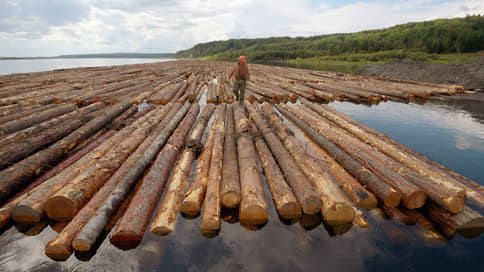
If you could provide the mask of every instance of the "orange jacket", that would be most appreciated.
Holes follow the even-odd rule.
[[[238,80],[241,79],[250,80],[248,67],[246,63],[238,63],[233,69],[230,75],[230,77],[234,76],[234,78]]]

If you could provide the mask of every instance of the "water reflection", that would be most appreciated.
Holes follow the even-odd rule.
[[[63,228],[57,225],[43,227],[39,234],[34,236],[25,235],[12,226],[0,236],[0,271],[150,271],[155,270],[178,271],[233,271],[313,271],[317,270],[334,271],[411,271],[418,270],[455,271],[464,267],[469,271],[477,271],[483,268],[482,249],[484,245],[484,235],[468,239],[459,234],[447,241],[431,223],[418,221],[416,225],[408,226],[402,223],[397,218],[389,219],[381,210],[361,211],[371,227],[365,228],[346,226],[331,229],[321,223],[321,216],[303,216],[296,224],[279,220],[273,202],[266,184],[264,184],[269,213],[269,221],[263,228],[256,231],[248,230],[241,226],[234,210],[222,210],[222,225],[219,234],[211,239],[205,238],[200,231],[201,216],[189,219],[177,215],[176,231],[164,236],[158,236],[147,232],[138,247],[130,250],[121,250],[113,246],[107,238],[101,239],[96,254],[81,255],[76,253],[64,262],[54,262],[44,255],[45,244],[57,235],[53,228]],[[406,145],[483,184],[484,176],[482,171],[484,152],[474,146],[467,148],[459,137],[479,143],[483,139],[484,125],[468,113],[459,109],[452,111],[449,107],[433,104],[419,105],[387,102],[371,107],[346,103],[329,104],[357,120],[387,134]]]

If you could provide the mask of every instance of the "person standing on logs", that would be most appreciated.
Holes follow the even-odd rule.
[[[233,69],[229,77],[229,80],[233,75],[235,79],[235,81],[233,85],[233,92],[235,93],[237,101],[241,104],[244,102],[245,91],[246,85],[246,80],[250,80],[248,67],[246,63],[246,59],[244,56],[240,56],[239,59],[238,63]]]

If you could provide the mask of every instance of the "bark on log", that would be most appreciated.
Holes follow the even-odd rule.
[[[277,109],[285,116],[303,130],[306,134],[323,148],[339,163],[362,183],[366,186],[366,188],[381,200],[386,206],[393,207],[398,206],[401,197],[399,193],[385,183],[378,177],[366,168],[361,165],[361,164],[339,148],[339,147],[328,140],[304,122],[283,108],[278,106]]]
[[[239,177],[239,170],[237,160],[237,151],[235,141],[235,124],[234,120],[233,107],[229,105],[227,111],[227,115],[225,135],[224,146],[223,165],[221,187],[221,202],[224,207],[233,208],[239,205],[241,197],[241,192]]]
[[[72,104],[67,104],[37,113],[31,115],[20,119],[11,121],[4,124],[0,125],[0,136],[12,133],[42,122],[56,117],[67,113],[73,111],[78,107]]]
[[[248,131],[244,128],[240,126],[237,126],[237,156],[239,167],[240,182],[241,198],[239,210],[239,219],[242,224],[249,225],[260,225],[266,223],[268,219],[268,208],[264,193],[258,162],[258,157],[253,140]],[[239,104],[235,104],[234,109],[236,113],[235,116],[241,116],[240,120],[245,120],[241,123],[249,123],[243,107]]]
[[[261,134],[254,125],[251,128],[251,133],[255,140],[255,145],[259,155],[264,171],[275,205],[279,215],[283,219],[288,220],[300,218],[302,214],[302,209],[290,187],[286,182],[284,176],[276,162],[269,148],[265,142]]]
[[[270,104],[264,103],[262,106],[263,110],[275,131],[281,139],[288,150],[295,159],[299,166],[312,182],[315,186],[323,201],[321,212],[323,219],[328,225],[332,226],[351,223],[354,219],[355,212],[353,205],[346,196],[335,179],[329,171],[327,166],[307,155],[304,147],[294,136],[292,132],[284,125],[281,119],[273,109]]]
[[[185,149],[176,166],[170,182],[159,208],[158,212],[151,226],[150,232],[160,235],[165,235],[175,230],[176,219],[187,183],[196,155],[195,151],[189,149]]]
[[[205,195],[206,188],[208,180],[208,174],[210,166],[210,162],[216,127],[221,110],[220,106],[215,113],[213,122],[207,136],[206,141],[197,163],[194,176],[193,181],[186,192],[182,204],[181,208],[181,212],[188,215],[193,216],[197,215],[200,211]]]
[[[174,106],[155,130],[155,131],[129,158],[133,157],[133,161],[126,165],[122,166],[124,174],[116,179],[120,180],[101,206],[97,210],[95,213],[82,229],[73,242],[73,246],[76,250],[83,251],[88,251],[98,238],[105,226],[114,215],[123,202],[127,197],[132,188],[136,185],[140,177],[145,171],[163,146],[166,141],[188,110],[189,106],[188,104],[179,111],[177,110],[181,107]]]
[[[480,232],[484,231],[484,217],[480,214],[474,210],[466,206],[461,213],[454,215],[448,212],[436,205],[429,202],[424,208],[423,212],[429,219],[437,223],[438,226],[447,237],[453,237],[456,231],[462,232],[471,231]]]
[[[222,175],[224,138],[225,124],[226,104],[222,104],[219,111],[217,113],[217,121],[215,131],[209,170],[208,175],[208,179],[202,214],[201,227],[202,234],[210,234],[216,232],[220,229],[220,216],[221,212],[220,193],[220,186]]]
[[[205,131],[207,125],[215,109],[215,105],[211,104],[209,104],[205,106],[205,107],[197,121],[192,131],[187,139],[187,146],[191,148],[199,149],[203,147],[202,146],[201,142],[203,134]]]
[[[278,163],[301,206],[305,214],[314,214],[319,212],[321,208],[322,202],[317,192],[312,187],[311,183],[299,167],[290,154],[263,118],[263,116],[255,110],[253,105],[246,103],[247,108],[249,111],[250,118],[253,120],[269,146]]]
[[[139,126],[152,116],[154,112],[152,114],[148,114],[137,120],[136,122],[117,133],[91,152],[75,163],[68,167],[58,174],[45,182],[35,190],[25,199],[16,206],[12,212],[13,221],[24,223],[33,223],[38,222],[43,216],[45,212],[45,204],[48,199],[48,197],[62,188],[81,172],[96,162],[100,158],[109,151],[114,144],[121,141],[129,135]]]
[[[52,145],[32,155],[10,167],[1,171],[0,174],[0,183],[2,187],[1,194],[3,199],[11,195],[17,190],[23,187],[25,183],[31,179],[32,177],[37,175],[49,166],[54,164],[77,145],[79,141],[93,134],[115,117],[131,105],[126,102],[121,103],[106,109],[98,116],[64,138]]]
[[[185,138],[193,124],[199,110],[198,104],[194,104],[190,111],[180,123],[156,158],[151,168],[142,181],[143,182],[138,192],[134,197],[127,210],[114,231],[110,239],[111,243],[120,248],[130,248],[135,247],[140,243],[146,229],[163,190],[166,182],[175,164],[179,151],[183,145]]]

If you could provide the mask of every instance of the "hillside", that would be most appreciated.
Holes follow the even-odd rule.
[[[308,37],[277,37],[253,39],[232,39],[224,41],[215,41],[198,44],[191,48],[177,52],[175,57],[182,58],[205,58],[223,60],[233,60],[240,55],[245,55],[250,61],[259,62],[271,60],[284,60],[300,58],[326,58],[331,61],[333,56],[341,56],[332,59],[339,60],[358,61],[362,59],[371,61],[386,60],[393,58],[406,58],[409,54],[418,59],[418,54],[432,54],[476,52],[484,49],[484,16],[477,15],[451,19],[440,19],[422,22],[408,23],[384,29],[363,31],[355,33],[323,35]]]

